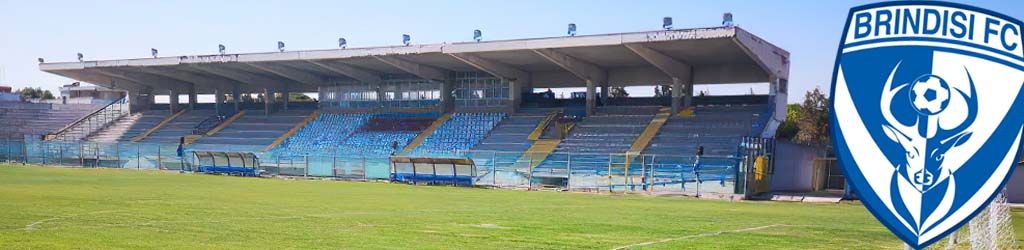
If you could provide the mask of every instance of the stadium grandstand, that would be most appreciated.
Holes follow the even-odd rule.
[[[112,60],[40,63],[40,70],[108,88],[128,91],[126,97],[108,105],[71,110],[54,105],[39,109],[27,104],[2,104],[4,127],[31,121],[30,128],[45,130],[44,141],[27,141],[5,157],[36,161],[67,160],[71,154],[82,165],[151,168],[185,168],[194,162],[189,152],[244,152],[257,154],[260,166],[276,174],[335,177],[388,178],[390,157],[465,158],[476,164],[475,182],[482,185],[605,189],[684,190],[714,186],[726,193],[742,193],[742,181],[752,159],[749,151],[759,151],[754,157],[770,154],[767,144],[752,145],[750,138],[772,138],[785,114],[790,53],[745,30],[731,26],[641,32],[433,44],[407,44],[395,46],[233,54],[195,55]],[[694,96],[695,85],[766,84],[768,95]],[[610,87],[669,86],[671,95],[662,97],[610,97]],[[583,88],[566,100],[534,91],[549,88]],[[318,93],[316,103],[299,103],[288,98],[293,93]],[[61,156],[56,157],[52,147],[37,145],[60,142]],[[198,103],[198,95],[213,95],[214,103]],[[25,131],[8,131],[7,138],[24,138]],[[185,140],[184,155],[174,151],[180,140]],[[166,96],[167,104],[155,103],[157,96]]]

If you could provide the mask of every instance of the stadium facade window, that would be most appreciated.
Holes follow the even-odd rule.
[[[391,109],[422,108],[439,108],[441,82],[424,80],[401,75],[386,75],[383,82],[379,85],[357,82],[338,82],[335,86],[320,87],[320,95],[326,97],[322,99],[320,104],[322,109],[329,110],[364,109],[380,108]]]
[[[457,72],[455,80],[455,105],[458,107],[503,107],[511,104],[509,85],[509,81],[481,72]]]
[[[417,79],[386,78],[381,86],[381,90],[385,98],[380,107],[393,109],[416,108],[437,108],[440,104],[440,95],[438,95],[441,86],[440,82]]]

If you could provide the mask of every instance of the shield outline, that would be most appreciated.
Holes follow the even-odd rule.
[[[838,130],[831,127],[838,123],[835,113],[835,92],[839,68],[847,36],[854,13],[867,9],[896,6],[931,6],[955,8],[976,12],[996,17],[1015,24],[1022,29],[1020,46],[1024,46],[1024,22],[1012,17],[986,9],[963,4],[938,1],[925,1],[903,0],[862,5],[851,8],[847,15],[836,53],[829,98],[830,118],[830,138],[837,138]],[[964,219],[934,238],[919,244],[896,233],[896,226],[880,219],[879,213],[888,213],[887,209],[876,206],[881,204],[862,202],[869,212],[883,225],[891,232],[907,244],[915,249],[920,249],[928,246],[946,237],[973,219],[984,209],[989,206],[981,206]],[[1017,164],[1014,164],[1009,167],[1007,175],[998,186],[997,191],[1003,190],[1014,172]],[[837,154],[836,159],[845,177],[850,175],[846,161],[852,161],[852,159],[841,159],[841,155]],[[846,178],[849,186],[859,195],[863,194],[858,181]],[[1024,137],[1018,144],[1018,151],[1013,158],[1014,163],[1021,162],[1021,151],[1024,151]],[[1000,192],[994,192],[985,199],[985,204],[990,204]],[[840,148],[839,141],[833,139],[831,143],[834,148]],[[874,195],[874,190],[866,186],[869,192]],[[1018,100],[1024,97],[1018,96]]]

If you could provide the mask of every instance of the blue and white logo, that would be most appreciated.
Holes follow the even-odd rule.
[[[905,1],[867,5],[851,9],[838,53],[832,88],[832,137],[838,160],[856,193],[876,218],[912,247],[923,248],[957,229],[984,208],[1003,187],[1017,161],[1024,121],[1024,46],[1020,21],[988,10],[953,3],[922,1]]]

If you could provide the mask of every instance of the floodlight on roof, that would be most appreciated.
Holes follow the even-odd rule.
[[[37,58],[38,62],[41,64],[45,62],[46,61],[42,58]]]
[[[279,52],[283,52],[285,51],[284,47],[285,49],[285,43],[282,41],[278,41],[277,43],[277,47],[279,51]]]
[[[722,25],[725,26],[730,27],[734,25],[733,19],[733,15],[731,12],[727,12],[723,14],[723,18]]]
[[[474,30],[474,39],[476,42],[480,42],[482,39],[482,31],[478,29]]]
[[[338,42],[340,48],[345,49],[347,46],[347,42],[345,38],[340,38],[339,37]]]
[[[569,23],[568,26],[568,30],[567,35],[570,36],[575,36],[577,32],[577,29],[576,24],[572,23]]]
[[[151,53],[153,58],[157,58],[158,56],[158,50],[154,48],[151,48]]]
[[[411,43],[411,39],[410,35],[406,34],[404,34],[402,35],[403,43],[405,46],[409,46]]]
[[[667,30],[671,30],[672,28],[673,22],[672,17],[664,17],[663,20],[663,29]]]
[[[78,61],[83,62],[84,60],[83,61],[84,55],[81,53],[77,53],[77,57]]]
[[[218,50],[220,55],[224,55],[226,53],[226,49],[225,45],[221,44],[218,45]]]

